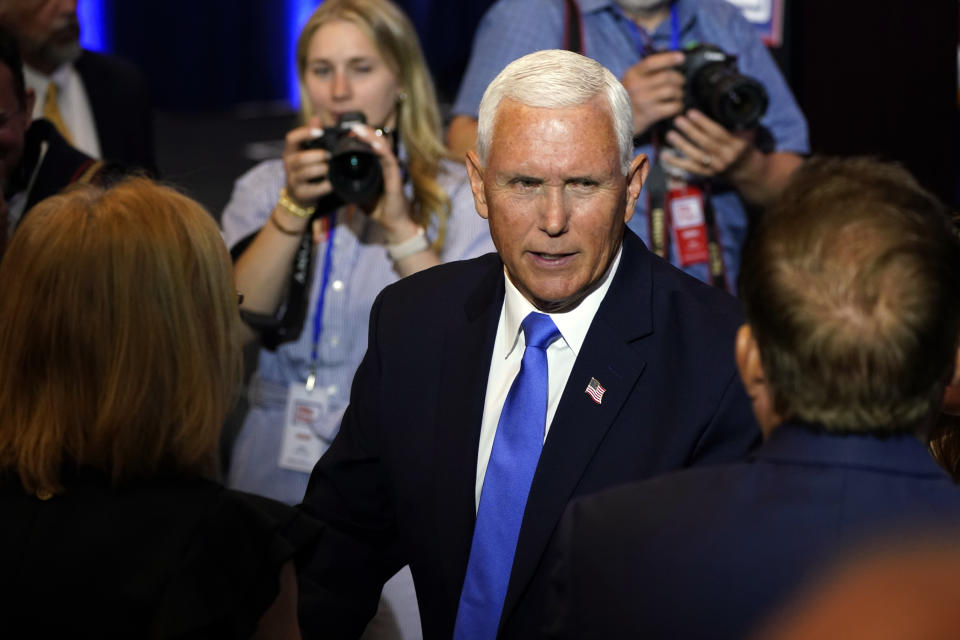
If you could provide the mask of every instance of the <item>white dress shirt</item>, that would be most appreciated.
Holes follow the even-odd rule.
[[[479,506],[484,479],[501,413],[510,388],[520,369],[526,341],[520,324],[531,311],[539,311],[519,292],[504,269],[505,294],[490,365],[481,429],[478,454],[475,497],[475,509]],[[548,314],[562,335],[547,348],[548,372],[548,398],[544,434],[545,441],[568,379],[594,317],[607,292],[621,257],[622,246],[617,252],[599,286],[576,307],[568,312]]]
[[[25,82],[27,87],[34,90],[36,97],[33,113],[33,119],[42,118],[47,90],[51,82],[57,85],[59,93],[57,103],[63,120],[70,132],[73,146],[94,158],[102,158],[97,129],[87,93],[81,78],[72,64],[63,64],[49,76],[43,74],[36,70],[24,65]]]

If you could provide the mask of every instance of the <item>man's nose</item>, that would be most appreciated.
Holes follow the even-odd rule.
[[[550,236],[556,236],[560,235],[566,231],[569,217],[567,212],[563,189],[555,187],[547,187],[544,196],[544,202],[541,217],[541,229]]]

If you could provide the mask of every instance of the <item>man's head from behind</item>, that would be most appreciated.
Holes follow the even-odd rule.
[[[741,329],[737,346],[738,363],[762,425],[768,429],[781,419],[819,423],[829,431],[924,431],[938,409],[944,389],[954,372],[960,333],[960,242],[952,232],[946,209],[902,168],[865,158],[843,159],[813,158],[798,170],[776,204],[764,214],[745,249],[738,286],[749,326]]]
[[[77,0],[0,0],[0,25],[6,27],[17,37],[25,63],[48,75],[61,65],[76,59],[81,50],[79,42],[79,24],[76,11]]]
[[[467,167],[478,213],[489,220],[491,234],[511,281],[529,301],[542,311],[557,312],[573,309],[601,281],[620,246],[626,222],[630,217],[647,171],[646,156],[632,157],[632,118],[629,99],[624,88],[609,71],[594,61],[569,51],[549,50],[526,55],[507,66],[489,85],[479,107],[478,154],[468,153]]]

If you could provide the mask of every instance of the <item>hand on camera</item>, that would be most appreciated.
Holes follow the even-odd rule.
[[[626,70],[621,81],[630,96],[632,106],[634,134],[638,135],[647,131],[651,126],[660,121],[681,114],[683,107],[684,77],[677,67],[683,63],[685,55],[677,50],[649,55]]]
[[[383,194],[369,213],[371,217],[382,225],[385,231],[387,244],[397,244],[417,234],[419,228],[413,221],[411,215],[411,205],[403,191],[403,178],[399,162],[394,154],[392,141],[389,137],[377,134],[376,130],[365,124],[355,123],[350,125],[354,135],[371,147],[379,159],[383,176]]]
[[[753,147],[755,132],[751,130],[732,133],[696,109],[692,109],[673,119],[673,128],[667,133],[665,141],[673,148],[663,150],[662,156],[668,165],[685,170],[693,174],[709,177],[728,175],[735,170]]]
[[[305,125],[291,131],[286,135],[283,159],[286,178],[287,196],[301,207],[309,207],[321,197],[331,192],[332,188],[329,181],[325,179],[329,169],[330,152],[323,149],[301,149],[302,144],[320,135],[321,127],[319,118],[314,117]]]

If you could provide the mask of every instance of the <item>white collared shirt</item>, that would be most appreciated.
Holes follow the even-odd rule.
[[[56,84],[59,90],[57,103],[63,120],[70,131],[73,146],[90,156],[98,159],[102,157],[95,121],[86,91],[81,78],[72,64],[63,64],[48,77],[36,70],[24,65],[25,82],[27,87],[33,89],[36,96],[32,119],[43,118],[43,109],[48,88],[51,83]]]
[[[510,388],[520,369],[526,341],[520,324],[531,311],[539,311],[519,292],[504,269],[505,295],[500,317],[489,371],[479,444],[476,479],[475,508],[479,505],[482,488],[501,412]],[[598,287],[584,298],[578,306],[568,312],[548,314],[562,335],[547,348],[548,372],[548,399],[544,435],[545,440],[566,384],[594,317],[609,288],[612,278],[618,267],[622,250],[621,245]]]

